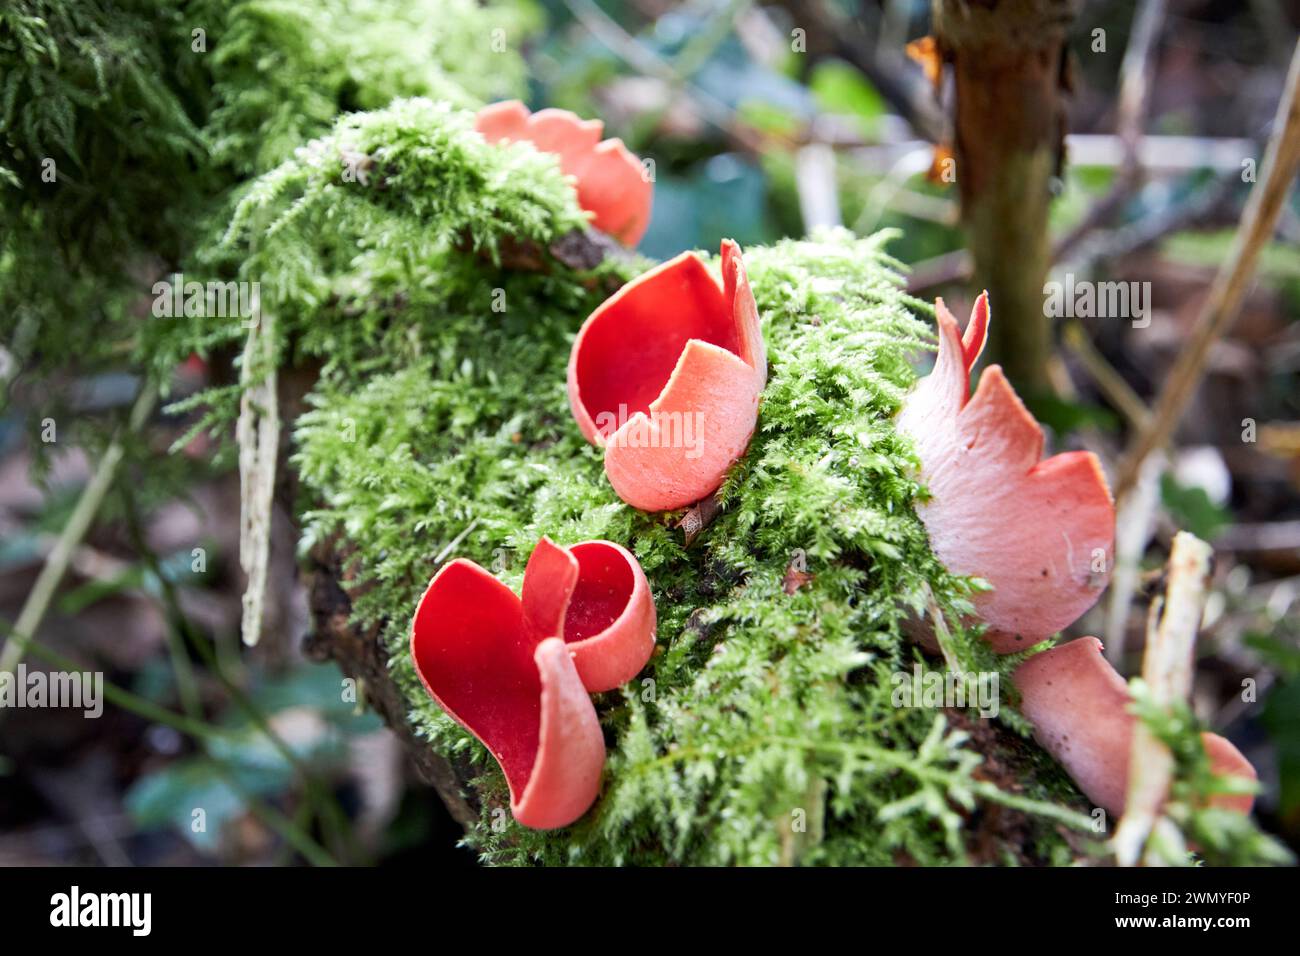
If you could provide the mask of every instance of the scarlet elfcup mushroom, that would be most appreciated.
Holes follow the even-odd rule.
[[[984,347],[990,316],[986,292],[978,298],[964,336],[942,300],[936,301],[940,348],[934,369],[907,398],[897,420],[900,429],[914,439],[929,499],[916,506],[936,555],[952,572],[984,578],[993,588],[973,599],[993,649],[1003,654],[1027,648],[1069,625],[1094,603],[1108,580],[1115,519],[1113,502],[1096,456],[1085,452],[1062,453],[1042,461],[1043,433],[996,365],[987,368],[972,396],[969,376]],[[1101,643],[1089,636],[1037,654],[1018,667],[1013,679],[1022,696],[1022,710],[1034,725],[1038,740],[1063,766],[1088,797],[1112,814],[1123,814],[1134,725],[1127,685],[1101,654]],[[1231,743],[1218,735],[1206,734],[1202,737],[1215,773],[1255,779],[1255,770]],[[1248,796],[1216,796],[1211,803],[1248,814],[1254,800]]]
[[[418,674],[427,691],[443,709],[484,743],[505,772],[515,820],[532,829],[549,829],[567,825],[582,815],[596,799],[605,755],[604,738],[588,692],[610,689],[633,677],[654,650],[655,610],[642,569],[630,553],[611,542],[593,541],[562,549],[543,537],[526,567],[522,599],[476,563],[461,559],[451,561],[434,576],[418,606],[412,624],[411,653]]]
[[[600,120],[582,120],[570,111],[548,108],[533,114],[519,100],[493,103],[478,112],[475,129],[490,143],[530,141],[538,150],[558,155],[562,172],[574,178],[579,206],[593,215],[592,225],[630,247],[635,246],[648,227],[652,202],[652,184],[642,164],[618,138],[602,140],[603,124]]]
[[[1101,642],[1093,637],[1084,637],[1033,655],[1016,669],[1013,680],[1022,697],[1021,710],[1035,725],[1035,736],[1093,802],[1115,816],[1123,813],[1127,793],[1130,752],[1137,718],[1127,710],[1132,700],[1126,683],[1103,656]],[[1232,743],[1217,734],[1203,733],[1202,740],[1216,775],[1256,779],[1255,769]],[[1224,794],[1211,797],[1210,805],[1249,814],[1253,804],[1252,795]]]
[[[628,504],[648,512],[688,506],[718,489],[730,465],[745,453],[756,424],[759,398],[767,379],[766,355],[756,306],[737,243],[725,239],[721,245],[723,283],[720,287],[696,253],[684,253],[633,280],[599,306],[585,322],[574,343],[568,369],[568,391],[572,412],[585,438],[605,449],[605,471],[617,494]]]
[[[913,439],[921,464],[921,478],[931,497],[916,508],[928,531],[933,552],[951,572],[985,579],[993,589],[974,596],[979,618],[989,625],[986,637],[1000,654],[1025,649],[1065,628],[1096,602],[1109,577],[1115,521],[1113,502],[1097,457],[1089,452],[1067,452],[1042,460],[1043,433],[996,365],[985,369],[975,393],[970,395],[970,372],[984,347],[989,319],[987,292],[978,298],[964,336],[941,299],[936,301],[940,350],[933,370],[907,398],[897,420],[899,428]]]

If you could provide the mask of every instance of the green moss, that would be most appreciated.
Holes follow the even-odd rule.
[[[525,67],[517,52],[524,37],[539,25],[539,12],[529,4],[478,3],[474,0],[259,0],[231,4],[223,0],[201,0],[188,18],[197,26],[220,24],[220,40],[212,49],[211,70],[215,106],[206,132],[214,158],[245,174],[261,172],[288,158],[294,149],[331,126],[341,110],[376,110],[401,97],[433,96],[463,107],[476,107],[489,100],[521,95],[526,85]]]
[[[155,368],[160,383],[169,380],[171,358],[140,320],[152,281],[174,270],[225,275],[226,261],[201,254],[225,228],[231,206],[251,179],[291,157],[294,149],[331,128],[341,112],[382,107],[398,96],[432,96],[464,106],[525,91],[525,68],[518,49],[540,16],[531,0],[9,0],[0,11],[0,334],[28,375],[92,370],[121,363],[124,352]]]
[[[488,315],[508,303],[507,320],[527,323],[530,315],[589,302],[591,293],[582,283],[601,284],[605,275],[630,266],[611,263],[592,275],[518,275],[497,266],[501,245],[531,242],[542,248],[586,222],[554,159],[523,145],[507,148],[490,147],[472,129],[473,114],[425,99],[410,99],[383,110],[346,116],[325,136],[302,147],[295,156],[250,184],[222,234],[203,249],[202,260],[215,275],[230,274],[259,287],[261,313],[276,315],[276,361],[293,364],[320,363],[325,380],[351,386],[380,371],[419,366],[458,347],[445,336],[462,328],[441,316]],[[248,332],[244,316],[183,315],[147,326],[141,349],[161,374],[194,350],[205,356],[242,343]],[[206,415],[196,426],[228,438],[225,427],[237,414],[237,389],[232,387],[206,391],[178,408],[206,407]],[[460,414],[465,421],[479,420],[467,405]]]

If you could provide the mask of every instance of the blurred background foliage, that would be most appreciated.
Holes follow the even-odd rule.
[[[347,113],[416,94],[468,106],[510,96],[595,117],[655,167],[655,213],[639,251],[657,260],[731,236],[744,244],[769,243],[836,219],[860,234],[897,226],[893,255],[913,266],[913,291],[968,304],[955,189],[926,175],[936,154],[930,125],[941,112],[904,44],[928,32],[928,0],[600,0],[79,0],[5,0],[0,6],[0,616],[11,623],[148,369],[175,398],[224,382],[227,370],[198,358],[158,374],[141,289],[178,268],[223,274],[218,242],[248,184]],[[0,714],[0,862],[401,861],[431,852],[461,862],[456,825],[412,777],[400,748],[332,667],[304,662],[297,645],[308,624],[304,596],[294,574],[291,516],[277,514],[269,633],[252,653],[239,647],[238,479],[204,435],[167,454],[192,420],[157,414],[146,431],[126,439],[125,465],[40,632],[41,644],[104,671],[121,695],[99,722],[53,712]],[[1220,348],[1158,489],[1141,572],[1156,574],[1173,528],[1185,527],[1215,543],[1220,559],[1201,652],[1196,709],[1243,747],[1267,783],[1257,811],[1264,826],[1300,846],[1300,256],[1300,215],[1293,195],[1239,322]],[[1170,1],[1153,58],[1143,182],[1059,264],[1095,278],[1150,281],[1156,318],[1147,334],[1106,321],[1081,321],[1088,349],[1061,338],[1057,396],[1034,407],[1058,447],[1083,444],[1113,458],[1125,425],[1122,398],[1099,384],[1098,368],[1115,370],[1144,401],[1163,377],[1228,246],[1247,190],[1241,162],[1259,155],[1300,20],[1297,2]],[[1113,189],[1121,162],[1114,134],[1121,67],[1136,5],[1126,0],[1087,0],[1070,35],[1073,135],[1052,215],[1053,234],[1067,237]],[[212,735],[169,724],[148,703],[177,708],[189,701]],[[1079,631],[1104,633],[1103,607]],[[1240,700],[1244,679],[1256,681],[1257,700]],[[1140,608],[1119,623],[1140,634]],[[194,828],[193,807],[207,808],[205,829]]]

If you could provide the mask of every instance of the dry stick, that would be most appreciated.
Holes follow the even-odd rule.
[[[1187,347],[1181,352],[1157,400],[1150,423],[1136,436],[1120,468],[1115,497],[1121,498],[1132,488],[1146,456],[1169,440],[1202,377],[1210,349],[1235,319],[1264,244],[1270,239],[1286,197],[1300,165],[1300,42],[1297,43],[1262,166],[1262,181],[1252,189],[1228,258],[1217,274],[1206,303],[1198,318]]]
[[[1073,231],[1056,243],[1053,254],[1054,262],[1060,262],[1063,255],[1072,255],[1074,260],[1089,267],[1098,260],[1115,260],[1150,247],[1172,233],[1192,226],[1215,221],[1219,210],[1231,193],[1230,187],[1238,182],[1239,173],[1235,171],[1223,176],[1201,189],[1187,201],[1153,213],[1129,224],[1086,237],[1081,231],[1076,239]],[[908,284],[908,291],[914,294],[932,287],[966,281],[974,269],[968,251],[962,249],[915,263]]]
[[[973,272],[974,266],[972,257],[967,249],[959,249],[927,259],[915,264],[908,278],[907,292],[917,294],[927,289],[968,280]]]
[[[242,357],[240,413],[236,427],[241,493],[239,559],[248,581],[242,599],[241,634],[246,645],[256,645],[261,634],[269,564],[272,512],[281,426],[278,407],[277,371],[274,350],[274,313],[261,314],[260,298],[254,298],[253,311],[258,318],[250,331]]]
[[[453,553],[460,544],[477,526],[479,522],[479,518],[473,518],[471,522],[448,543],[435,557],[433,563],[435,567],[441,566],[442,562],[451,554]]]
[[[734,113],[729,106],[679,74],[671,63],[641,43],[603,10],[592,0],[565,0],[565,4],[571,14],[600,42],[641,73],[661,80],[670,86],[681,90],[697,113],[703,120],[724,133],[744,139],[737,131]]]
[[[1213,549],[1190,533],[1180,532],[1174,536],[1168,567],[1168,584],[1164,600],[1152,603],[1142,675],[1154,702],[1167,708],[1185,701],[1191,692],[1195,640],[1204,609],[1206,584]],[[1141,720],[1135,724],[1129,759],[1129,774],[1125,810],[1114,839],[1116,857],[1121,866],[1136,865],[1159,817],[1170,784],[1174,763],[1172,754]]]
[[[1117,130],[1126,151],[1126,165],[1139,166],[1138,153],[1151,88],[1149,66],[1165,13],[1166,0],[1144,0],[1135,14],[1131,33],[1121,66],[1121,82],[1118,113]]]
[[[800,148],[795,152],[795,173],[796,187],[805,233],[810,234],[816,229],[834,227],[842,224],[837,187],[835,154],[831,147],[824,143],[814,142]]]
[[[27,641],[20,636],[30,637],[35,635],[80,543],[87,533],[115,477],[125,451],[124,436],[119,433],[110,443],[91,480],[84,489],[68,521],[50,552],[13,626],[13,632],[0,655],[0,672],[15,674],[26,650]],[[128,432],[139,431],[153,409],[158,394],[152,385],[146,383],[142,388],[130,412],[126,428]]]
[[[794,24],[806,30],[810,48],[824,50],[858,68],[892,108],[920,136],[932,143],[951,141],[950,126],[935,97],[932,85],[921,77],[919,70],[905,68],[901,43],[882,57],[878,52],[878,47],[870,42],[861,17],[838,16],[832,6],[818,0],[786,0],[778,5],[788,10]]]
[[[1160,499],[1160,479],[1164,466],[1162,457],[1150,459],[1133,493],[1123,501],[1117,514],[1113,572],[1108,593],[1104,639],[1106,658],[1118,664],[1124,657],[1129,611],[1138,588],[1141,557],[1151,536]],[[1141,399],[1095,347],[1079,322],[1073,321],[1063,329],[1063,340],[1068,350],[1080,361],[1112,406],[1120,411],[1134,430],[1144,427],[1151,414]]]
[[[1191,227],[1215,223],[1221,216],[1224,221],[1233,222],[1237,218],[1221,214],[1220,210],[1240,179],[1240,169],[1220,176],[1185,200],[1167,206],[1132,222],[1082,238],[1072,252],[1072,263],[1090,271],[1100,261],[1117,261],[1155,245],[1171,234]]]
[[[1215,539],[1221,550],[1239,552],[1262,552],[1300,549],[1300,520],[1234,524],[1223,530]]]

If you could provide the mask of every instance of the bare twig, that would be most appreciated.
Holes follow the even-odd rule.
[[[1058,262],[1065,258],[1085,264],[1121,258],[1155,244],[1169,234],[1216,218],[1235,185],[1240,182],[1240,162],[1251,148],[1245,141],[1226,140],[1198,140],[1200,149],[1190,155],[1187,151],[1172,154],[1182,159],[1176,171],[1225,166],[1216,158],[1220,152],[1232,152],[1232,161],[1219,178],[1199,190],[1185,201],[1173,203],[1136,221],[1108,231],[1087,233],[1093,228],[1072,230],[1055,244],[1052,261]],[[968,252],[963,249],[916,263],[908,283],[909,292],[916,293],[930,288],[969,280],[973,270],[973,262]],[[1072,135],[1067,138],[1067,151],[1078,165],[1115,165],[1116,156],[1091,155],[1081,162],[1079,143],[1097,141],[1119,142],[1117,137],[1088,137]],[[1146,152],[1165,151],[1164,141],[1185,138],[1147,136],[1141,141],[1152,146]],[[1153,164],[1145,159],[1142,166],[1150,171]]]
[[[1240,181],[1240,164],[1215,180],[1199,189],[1188,198],[1170,203],[1132,222],[1080,238],[1072,248],[1067,248],[1068,237],[1057,246],[1057,262],[1065,256],[1084,270],[1092,268],[1095,263],[1106,260],[1115,261],[1154,245],[1170,234],[1215,220],[1225,208],[1234,188]]]
[[[1179,532],[1174,539],[1169,561],[1168,584],[1164,600],[1153,603],[1149,618],[1147,642],[1143,664],[1143,678],[1155,702],[1168,707],[1186,700],[1191,691],[1194,646],[1204,607],[1206,585],[1212,551],[1207,544],[1187,532]],[[1122,867],[1136,865],[1160,815],[1173,772],[1173,755],[1140,720],[1135,726],[1130,755],[1128,788],[1125,810],[1114,839],[1116,858]]]
[[[1300,550],[1300,520],[1234,524],[1224,529],[1214,540],[1219,549],[1237,552],[1258,552]]]
[[[966,280],[973,273],[973,260],[967,249],[960,249],[928,259],[916,264],[908,278],[908,291],[914,294],[932,288]]]
[[[1258,144],[1249,138],[1187,135],[1145,134],[1136,143],[1138,165],[1149,173],[1184,173],[1202,170],[1212,170],[1216,172],[1240,172],[1242,159],[1254,155]],[[1071,162],[1077,166],[1098,167],[1120,169],[1126,160],[1125,144],[1118,135],[1076,133],[1067,136],[1067,146]]]
[[[477,527],[479,520],[475,518],[445,546],[434,559],[433,563],[435,567],[440,566],[447,557],[452,554],[455,550],[473,530]]]
[[[1254,271],[1261,250],[1272,235],[1283,203],[1300,168],[1300,43],[1297,43],[1262,167],[1262,180],[1251,192],[1230,253],[1216,278],[1185,349],[1181,352],[1156,402],[1151,422],[1137,435],[1121,466],[1115,495],[1120,498],[1131,488],[1146,456],[1169,440],[1201,379],[1212,346],[1223,334],[1235,318]]]
[[[834,15],[832,6],[818,0],[787,0],[783,4],[790,12],[796,26],[806,31],[810,41],[816,39],[824,44],[824,49],[861,70],[873,86],[899,115],[903,117],[916,133],[933,143],[946,142],[950,136],[949,124],[935,100],[932,88],[917,70],[907,68],[900,48],[881,57],[879,45],[871,43],[859,22]]]
[[[841,218],[838,195],[835,154],[830,146],[823,143],[811,143],[798,149],[795,155],[796,186],[801,214],[806,232],[810,233],[818,228],[841,226]]]
[[[565,0],[565,4],[576,19],[598,40],[639,72],[660,79],[671,87],[682,91],[701,119],[725,133],[736,135],[735,115],[729,106],[684,78],[672,64],[639,42],[592,0]]]

